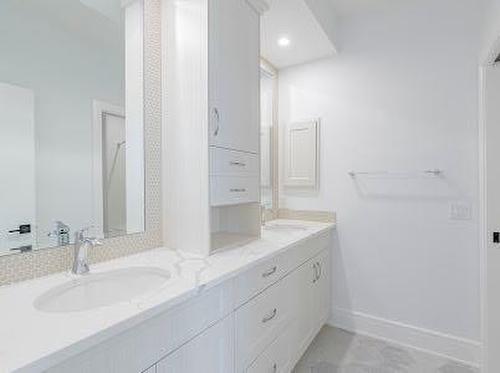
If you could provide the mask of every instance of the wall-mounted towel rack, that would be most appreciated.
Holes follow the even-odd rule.
[[[353,179],[357,176],[385,176],[383,175],[390,176],[400,176],[417,175],[430,176],[437,177],[443,175],[444,171],[440,169],[426,169],[428,170],[423,170],[415,172],[402,172],[380,171],[349,171],[348,173]]]

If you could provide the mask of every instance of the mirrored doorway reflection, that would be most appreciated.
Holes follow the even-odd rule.
[[[274,144],[276,124],[275,115],[277,74],[274,68],[269,64],[262,60],[261,65],[261,128],[260,132],[261,144],[260,155],[261,153],[261,205],[264,211],[274,211],[274,193],[276,185],[274,174],[275,170],[275,148]]]
[[[102,117],[103,141],[103,186],[104,214],[103,229],[104,237],[113,237],[125,235],[127,231],[126,185],[126,156],[125,147],[126,143],[125,118],[123,115],[105,112]]]

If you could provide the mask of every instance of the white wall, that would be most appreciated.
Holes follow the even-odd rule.
[[[279,111],[281,128],[296,120],[321,117],[320,189],[317,193],[304,190],[281,190],[281,206],[298,209],[335,210],[338,215],[338,231],[334,256],[333,297],[334,317],[360,321],[390,327],[405,323],[430,337],[433,331],[453,336],[460,347],[475,349],[470,357],[467,351],[454,353],[465,359],[474,360],[477,345],[468,340],[479,341],[479,260],[477,216],[477,110],[479,34],[481,8],[476,1],[427,0],[401,3],[378,13],[355,14],[339,20],[339,36],[340,54],[334,58],[280,71]],[[435,179],[410,176],[398,178],[364,178],[354,181],[346,174],[350,170],[378,170],[413,171],[439,167],[444,170],[444,177]],[[449,203],[455,201],[472,206],[472,219],[463,221],[449,220]],[[444,349],[442,353],[455,354]]]
[[[0,83],[0,147],[1,151],[0,162],[1,175],[0,180],[0,252],[28,245],[32,245],[34,240],[34,234],[9,234],[9,230],[14,230],[22,224],[33,224],[35,220],[35,172],[34,95],[32,90],[27,89],[12,85]]]

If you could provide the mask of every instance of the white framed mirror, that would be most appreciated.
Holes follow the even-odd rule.
[[[3,171],[0,182],[0,255],[71,244],[74,231],[89,227],[89,235],[109,238],[145,232],[145,219],[144,58],[144,6],[142,0],[5,0],[0,3],[0,136],[0,160]]]

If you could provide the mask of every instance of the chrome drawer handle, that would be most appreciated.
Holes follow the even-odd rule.
[[[246,165],[245,163],[237,161],[231,161],[230,164],[232,166],[236,166],[245,167]]]
[[[217,137],[219,133],[220,129],[220,116],[218,108],[214,107],[212,110],[213,115],[214,119],[216,122],[216,128],[214,132],[214,136]]]
[[[277,309],[275,307],[274,309],[270,315],[266,316],[262,319],[262,323],[266,323],[270,321],[276,317],[277,313]]]
[[[318,279],[317,277],[318,281],[322,276],[322,266],[320,262],[317,263],[318,271]]]
[[[274,274],[277,270],[277,266],[275,266],[273,267],[267,271],[262,274],[262,277],[265,278],[266,278]]]
[[[236,193],[239,193],[246,192],[246,188],[232,188],[231,187],[230,192]]]

